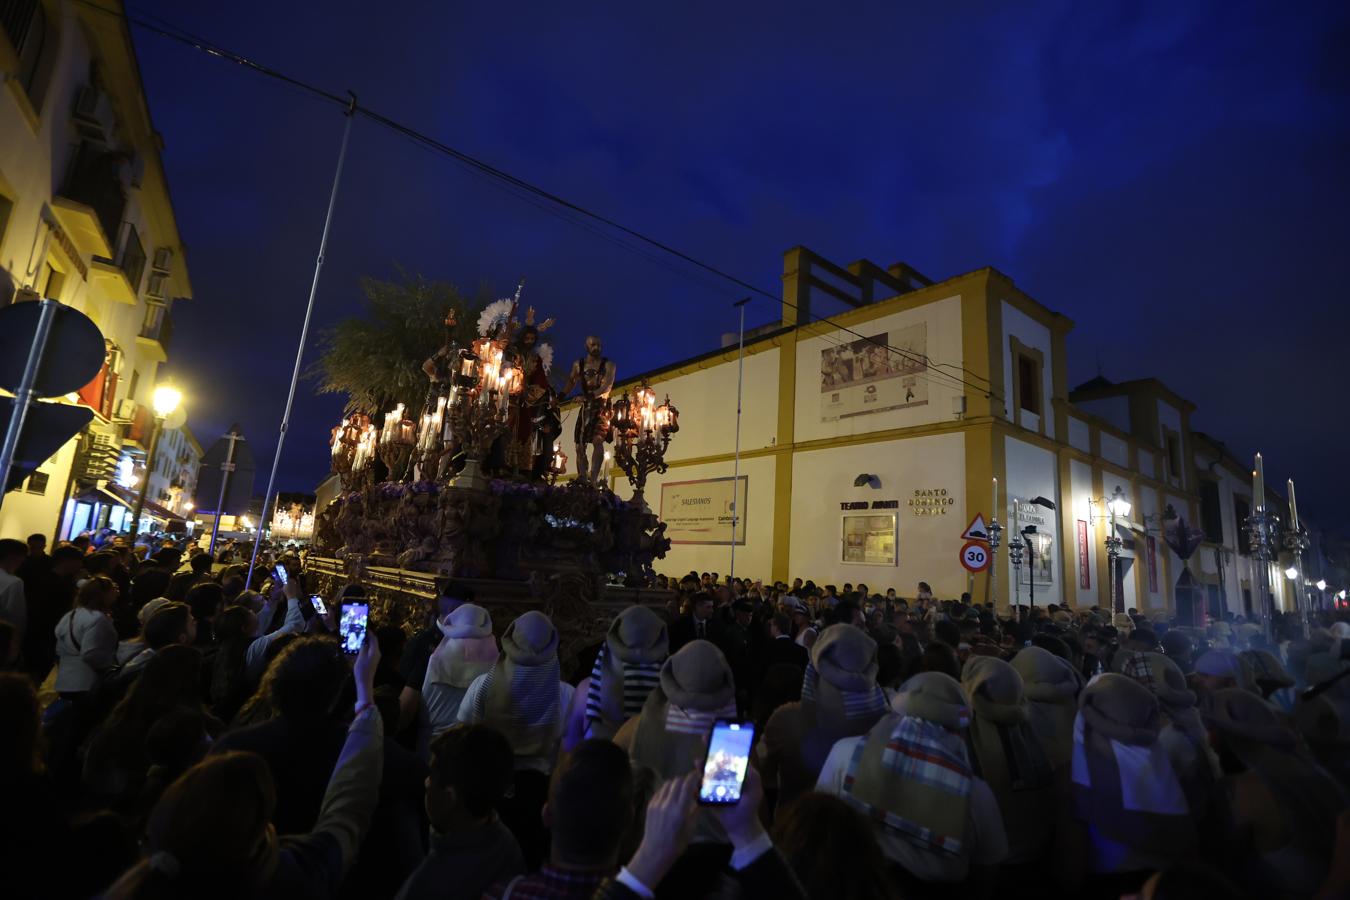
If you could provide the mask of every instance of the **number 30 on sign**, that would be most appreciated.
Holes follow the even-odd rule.
[[[962,566],[972,573],[984,571],[990,563],[990,551],[986,545],[973,541],[965,544],[960,550],[960,561]]]

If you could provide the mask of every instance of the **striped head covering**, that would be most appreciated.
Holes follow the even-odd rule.
[[[876,719],[886,711],[885,695],[876,682],[878,669],[876,641],[856,626],[841,623],[833,625],[822,631],[811,649],[810,659],[804,675],[801,697],[802,704],[822,726],[841,725],[850,720]]]
[[[593,736],[611,738],[626,720],[640,713],[647,697],[659,682],[661,668],[668,654],[668,633],[664,621],[649,608],[634,605],[616,616],[598,653],[592,670],[586,701],[585,717]]]
[[[463,604],[436,625],[444,636],[430,658],[423,689],[432,684],[445,684],[455,688],[466,689],[480,675],[492,669],[498,658],[498,648],[492,633],[492,620],[487,610],[474,604]]]
[[[892,703],[897,711],[882,718],[857,746],[844,780],[843,799],[880,825],[920,850],[950,857],[962,857],[971,851],[966,839],[973,776],[962,731],[970,719],[968,701],[959,683],[943,673],[927,672],[908,680]]]
[[[1108,673],[1095,678],[1080,695],[1078,716],[1075,721],[1072,776],[1076,817],[1114,841],[1141,853],[1175,859],[1189,851],[1195,842],[1194,824],[1183,789],[1159,740],[1161,722],[1158,701],[1148,689],[1123,674]]]
[[[473,717],[475,721],[485,721],[502,731],[509,739],[517,757],[552,756],[561,735],[562,718],[560,707],[560,668],[557,656],[558,634],[548,617],[537,611],[530,611],[520,616],[508,626],[502,637],[502,654],[487,675],[484,688],[475,695]]]

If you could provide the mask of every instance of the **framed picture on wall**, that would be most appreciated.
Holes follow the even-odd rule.
[[[886,566],[896,566],[898,562],[898,513],[886,513],[843,514],[842,522],[841,561],[846,564]]]

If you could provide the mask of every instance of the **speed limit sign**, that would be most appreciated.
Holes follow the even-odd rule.
[[[990,552],[987,545],[972,541],[965,544],[960,550],[960,561],[962,566],[972,573],[984,571],[988,567],[990,560]]]

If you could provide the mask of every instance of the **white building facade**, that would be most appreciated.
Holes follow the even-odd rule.
[[[152,426],[149,402],[170,343],[172,302],[192,296],[184,256],[160,156],[161,140],[150,119],[129,32],[122,18],[67,0],[11,0],[0,18],[0,305],[49,297],[83,312],[95,322],[105,337],[105,360],[99,375],[81,390],[53,401],[85,405],[94,411],[94,421],[7,496],[0,511],[0,534],[9,537],[38,532],[57,538],[100,527],[126,527],[127,500],[106,488],[124,460],[143,467]]]

